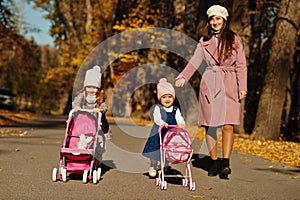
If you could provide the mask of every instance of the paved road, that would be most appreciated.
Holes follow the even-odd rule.
[[[11,127],[1,127],[28,131],[24,137],[14,137],[8,136],[0,137],[0,199],[6,200],[15,199],[81,199],[169,199],[230,199],[245,200],[264,199],[268,200],[279,199],[285,200],[300,199],[300,169],[277,163],[272,163],[261,158],[237,152],[233,152],[231,164],[233,173],[228,180],[222,180],[217,177],[207,177],[207,158],[204,154],[201,142],[194,141],[193,145],[195,152],[192,169],[193,178],[196,183],[196,191],[189,191],[180,185],[178,179],[169,180],[167,190],[163,191],[154,185],[154,179],[150,179],[147,174],[148,165],[147,160],[140,156],[149,128],[138,127],[124,122],[115,123],[111,122],[113,138],[107,142],[107,149],[103,158],[103,172],[100,182],[96,184],[91,183],[83,184],[79,176],[71,176],[67,183],[51,181],[52,168],[58,167],[59,151],[65,132],[65,116],[45,116],[36,120],[22,124],[18,124]],[[173,172],[184,172],[184,164],[171,165]]]

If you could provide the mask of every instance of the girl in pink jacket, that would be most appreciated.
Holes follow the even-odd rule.
[[[228,12],[226,8],[218,5],[213,5],[207,11],[208,19],[208,23],[193,55],[184,69],[176,79],[175,85],[180,88],[189,80],[196,70],[200,70],[202,77],[200,82],[199,101],[199,123],[206,128],[206,140],[212,162],[208,174],[210,176],[215,176],[219,174],[221,178],[227,178],[231,171],[229,164],[229,160],[231,155],[233,144],[233,125],[240,125],[241,100],[246,97],[247,91],[247,71],[246,60],[242,41],[238,35],[229,29],[227,22]],[[223,157],[221,161],[217,154],[217,129],[222,127],[222,149]]]

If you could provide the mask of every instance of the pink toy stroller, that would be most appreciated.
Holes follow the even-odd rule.
[[[53,168],[52,177],[53,181],[61,180],[66,183],[69,173],[81,174],[83,175],[82,182],[86,183],[91,180],[96,184],[100,180],[101,174],[100,162],[102,157],[102,154],[105,150],[105,138],[101,129],[101,113],[99,113],[98,118],[89,110],[82,110],[75,112],[71,111],[68,118],[67,122],[67,126],[65,136],[62,147],[60,150],[59,172],[57,168]]]
[[[192,144],[189,136],[186,130],[182,128],[180,128],[176,125],[168,125],[171,129],[167,131],[162,141],[161,131],[164,126],[160,126],[158,131],[160,140],[160,155],[161,159],[160,163],[161,169],[158,177],[155,181],[156,186],[160,186],[161,190],[167,190],[167,181],[165,181],[165,177],[177,177],[182,179],[182,186],[188,187],[189,191],[195,191],[195,182],[193,182],[191,172],[191,167],[190,163],[193,152],[191,145]],[[186,162],[186,168],[184,176],[178,175],[166,175],[164,171],[164,167],[166,166],[166,162],[176,164]]]

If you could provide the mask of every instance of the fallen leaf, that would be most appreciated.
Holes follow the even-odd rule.
[[[290,179],[295,179],[299,178],[299,176],[289,176]]]
[[[198,195],[193,195],[192,198],[204,198],[206,196]]]

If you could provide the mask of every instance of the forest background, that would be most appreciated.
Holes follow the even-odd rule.
[[[98,0],[63,0],[29,0],[36,8],[43,9],[46,13],[45,18],[51,21],[50,35],[55,39],[55,47],[37,45],[35,41],[26,39],[20,34],[18,12],[13,1],[7,0],[0,0],[0,86],[12,89],[15,95],[16,103],[16,110],[26,110],[39,113],[64,114],[69,113],[74,90],[74,83],[77,74],[87,57],[95,47],[115,35],[130,30],[158,27],[176,31],[187,35],[197,41],[201,36],[201,32],[207,21],[206,11],[212,4],[220,4],[228,8],[230,15],[229,22],[231,29],[240,35],[244,43],[248,67],[248,91],[247,98],[242,103],[242,125],[235,127],[235,133],[247,133],[254,137],[277,140],[300,141],[300,64],[300,33],[299,29],[300,21],[300,3],[296,0],[250,0],[246,1],[230,0],[201,0],[197,1],[187,0],[112,0],[108,1]],[[163,63],[180,72],[188,61],[163,49],[150,48],[121,53],[108,46],[102,53],[117,58],[107,64],[107,70],[103,70],[102,87],[107,93],[107,102],[111,109],[108,114],[117,117],[131,117],[143,119],[149,119],[149,111],[156,100],[156,84],[146,84],[143,74],[156,73],[140,68],[136,72],[136,76],[139,82],[145,84],[138,88],[131,88],[134,84],[129,81],[123,83],[121,89],[129,91],[134,90],[133,93],[116,92],[116,87],[124,74],[135,67],[148,63]],[[199,74],[195,74],[190,81],[195,91],[198,91],[200,78]],[[163,35],[148,33],[153,35],[153,40],[159,40]],[[142,42],[133,37],[128,39],[133,43]],[[129,98],[128,104],[120,104],[125,98]],[[90,67],[100,61],[94,60],[89,63]],[[114,102],[119,102],[117,108]]]

